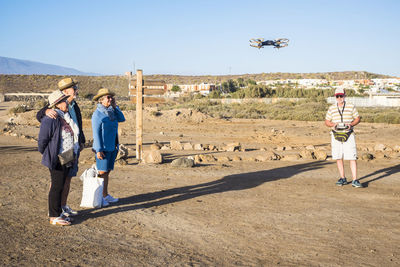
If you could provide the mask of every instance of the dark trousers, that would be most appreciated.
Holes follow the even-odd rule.
[[[52,217],[58,217],[60,216],[62,211],[61,208],[61,198],[66,178],[68,174],[70,168],[65,167],[58,163],[55,169],[51,170],[48,171],[50,171],[51,181],[51,185],[48,197],[49,212],[49,216]]]

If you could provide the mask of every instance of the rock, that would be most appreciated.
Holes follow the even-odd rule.
[[[376,144],[374,147],[374,151],[384,151],[386,148],[387,147],[383,144]]]
[[[200,151],[204,150],[203,145],[201,144],[195,144],[194,146],[194,150]]]
[[[235,154],[232,158],[232,161],[237,161],[235,162],[240,161],[242,160],[242,158],[236,155]]]
[[[287,148],[286,147],[282,146],[277,146],[276,151],[283,151]]]
[[[290,151],[293,150],[293,147],[289,146],[286,146],[285,149],[286,151]]]
[[[202,157],[201,159],[200,155],[195,155],[194,160],[195,164],[201,163],[202,161]]]
[[[208,150],[212,151],[217,150],[216,146],[214,145],[208,145]]]
[[[286,155],[282,158],[282,160],[287,161],[296,161],[300,159],[301,158],[299,154],[297,152],[296,154],[292,154]]]
[[[153,150],[160,150],[162,147],[162,145],[158,143],[153,143],[155,144],[151,144],[150,149]]]
[[[281,157],[277,154],[271,151],[267,151],[267,152],[257,156],[255,159],[258,161],[265,162],[263,161],[279,160],[280,158]]]
[[[230,152],[239,151],[241,150],[241,146],[240,143],[233,143],[226,145],[224,150]]]
[[[393,150],[397,152],[400,152],[400,145],[395,145],[394,147],[393,145]]]
[[[227,162],[231,161],[229,157],[225,156],[220,156],[216,157],[216,160],[219,162]]]
[[[164,135],[166,134],[162,131],[158,134],[163,135]]]
[[[171,150],[183,150],[183,147],[180,141],[170,141],[170,146]]]
[[[122,144],[119,145],[119,150],[117,156],[115,160],[118,161],[120,159],[127,159],[129,153],[127,148]]]
[[[300,151],[300,156],[304,159],[314,159],[314,153],[312,151],[308,150],[304,150]]]
[[[162,146],[160,150],[170,150],[171,148],[167,145],[163,145],[165,146]]]
[[[193,145],[190,143],[184,143],[183,148],[185,150],[193,150]]]
[[[242,160],[244,161],[251,162],[255,162],[256,160],[256,158],[255,157],[247,156],[245,157],[243,157]]]
[[[318,151],[314,151],[314,156],[316,160],[326,160],[328,156],[326,152],[321,150],[316,150]]]
[[[203,162],[215,162],[216,160],[214,156],[212,155],[206,154],[203,154],[199,155],[199,157],[202,163]]]
[[[119,166],[123,166],[128,164],[127,160],[125,158],[121,158],[115,161],[115,163]]]
[[[366,152],[364,153],[362,153],[361,158],[363,160],[367,160],[367,161],[375,159],[373,158],[375,157],[371,154]]]
[[[154,150],[152,151],[148,151],[144,152],[143,159],[143,163],[148,164],[160,164],[163,162],[163,158],[161,154],[158,150]]]
[[[374,154],[374,158],[378,159],[382,159],[386,158],[385,152],[384,154],[382,151],[378,151]]]
[[[310,150],[315,150],[315,149],[314,145],[308,145],[308,147],[307,145],[305,149]]]
[[[185,158],[179,158],[177,159],[176,159],[171,162],[171,166],[176,167],[184,167],[188,168],[189,167],[193,167],[195,162],[194,161],[193,159]]]

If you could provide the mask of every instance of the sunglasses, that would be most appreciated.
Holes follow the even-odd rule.
[[[344,95],[336,95],[336,98],[344,98]]]
[[[113,99],[113,96],[107,95],[109,96],[106,96],[107,99]]]

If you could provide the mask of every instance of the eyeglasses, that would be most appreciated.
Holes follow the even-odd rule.
[[[336,95],[336,98],[344,98],[344,95]]]

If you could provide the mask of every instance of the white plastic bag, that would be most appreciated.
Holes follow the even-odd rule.
[[[82,200],[80,205],[81,207],[96,208],[100,208],[102,205],[102,198],[104,179],[98,177],[98,172],[95,164],[91,165],[93,166],[84,171],[80,177],[83,182]]]

